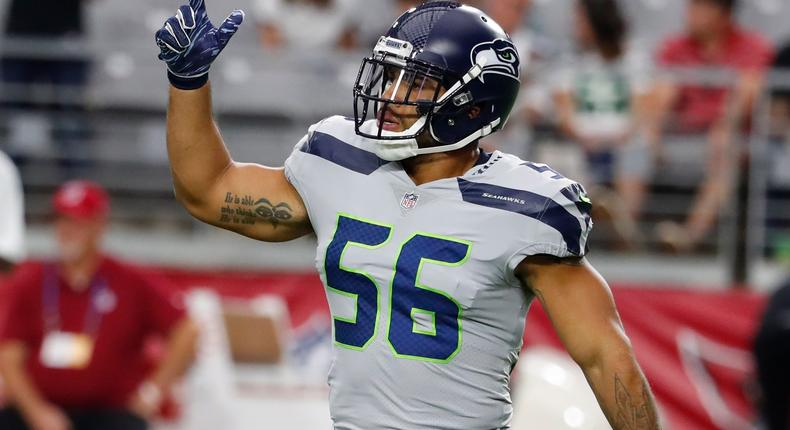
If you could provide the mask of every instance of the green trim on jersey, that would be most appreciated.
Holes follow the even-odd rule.
[[[433,336],[436,336],[437,332],[436,327],[436,316],[435,312],[422,309],[418,308],[412,308],[410,316],[412,320],[412,332],[418,334]],[[420,325],[415,317],[416,314],[427,315],[430,319],[430,329],[424,329],[420,327]]]
[[[456,267],[464,264],[470,259],[473,242],[450,237],[423,232],[416,232],[401,244],[395,259],[393,267],[393,277],[390,283],[389,290],[390,299],[389,310],[390,313],[387,324],[387,342],[395,357],[403,359],[428,362],[440,364],[448,364],[460,351],[463,337],[462,334],[462,308],[461,304],[446,292],[434,289],[419,282],[424,265],[426,262],[448,267]],[[458,309],[458,329],[457,346],[453,353],[446,359],[442,360],[418,356],[402,354],[398,353],[389,338],[391,326],[392,318],[393,285],[398,264],[404,247],[413,239],[418,236],[423,236],[463,244],[467,247],[466,253],[463,259],[455,263],[449,263],[432,259],[421,257],[415,279],[415,287],[437,294],[444,296],[455,304]]]

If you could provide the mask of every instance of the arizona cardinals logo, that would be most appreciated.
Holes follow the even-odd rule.
[[[697,393],[697,397],[711,420],[719,429],[734,430],[754,430],[755,428],[751,423],[753,417],[745,415],[749,409],[748,397],[742,389],[752,368],[752,359],[748,351],[719,343],[705,338],[691,329],[683,329],[677,335],[676,340],[684,370]]]
[[[471,60],[472,64],[484,64],[483,71],[479,78],[484,83],[486,74],[496,74],[510,77],[520,82],[520,59],[517,50],[511,41],[501,38],[490,42],[485,42],[477,45],[472,49],[471,56]]]

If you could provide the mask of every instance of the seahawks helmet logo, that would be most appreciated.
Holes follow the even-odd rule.
[[[483,63],[485,65],[479,78],[484,84],[486,74],[494,74],[503,75],[514,79],[520,82],[520,61],[518,53],[512,42],[503,38],[499,38],[491,42],[485,42],[477,45],[472,49],[471,56],[472,65]]]

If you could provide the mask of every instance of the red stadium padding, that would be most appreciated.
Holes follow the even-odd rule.
[[[742,428],[755,417],[748,393],[751,386],[751,340],[765,301],[762,295],[734,292],[704,292],[654,287],[632,287],[617,284],[614,288],[614,294],[622,319],[636,351],[637,356],[652,386],[661,406],[662,413],[673,430],[731,429]],[[212,289],[229,298],[249,298],[264,294],[275,294],[282,297],[288,305],[293,326],[298,327],[316,315],[329,315],[322,285],[318,277],[311,273],[280,273],[198,272],[148,268],[150,275],[167,278],[176,289],[184,291],[200,287]],[[535,303],[528,319],[525,346],[544,345],[562,348],[544,311]],[[5,302],[5,292],[0,284],[0,313]]]
[[[674,430],[729,429],[742,428],[754,418],[749,393],[753,385],[751,381],[751,342],[765,299],[760,295],[732,292],[699,292],[673,289],[616,287],[613,291],[619,311],[640,363],[647,376],[660,403],[663,415]],[[525,342],[527,346],[541,344],[562,348],[544,311],[538,306],[534,306],[529,316]]]

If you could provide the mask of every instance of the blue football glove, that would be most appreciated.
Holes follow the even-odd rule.
[[[188,5],[181,6],[175,16],[169,18],[164,25],[155,35],[157,44],[161,50],[158,58],[167,64],[169,81],[177,88],[187,90],[198,89],[206,84],[210,67],[238,29],[244,19],[244,12],[240,10],[233,11],[217,29],[210,21],[207,14],[204,0],[190,0]]]

